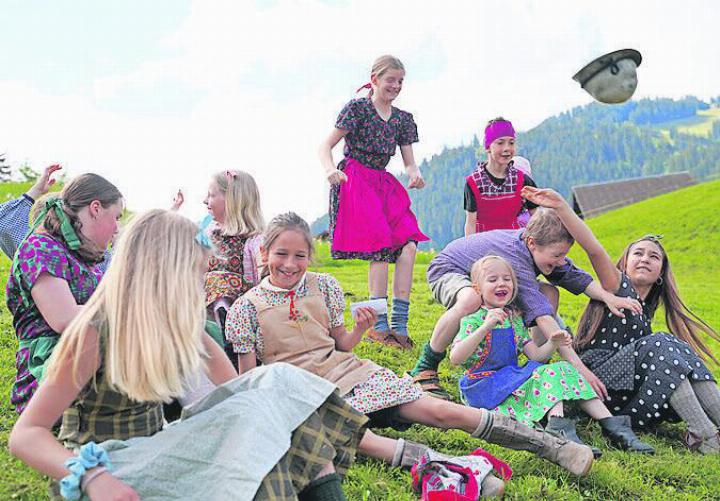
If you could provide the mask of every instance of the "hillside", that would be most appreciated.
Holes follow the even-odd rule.
[[[533,165],[533,177],[539,186],[551,186],[568,198],[572,186],[687,170],[698,180],[711,179],[720,173],[720,110],[715,99],[711,104],[689,97],[681,100],[661,99],[645,99],[612,106],[593,103],[547,119],[533,129],[518,135],[518,154],[527,157]],[[410,193],[421,228],[433,239],[422,247],[438,249],[462,234],[464,221],[462,198],[465,177],[471,172],[478,158],[486,158],[476,136],[469,145],[445,149],[420,165],[428,187]],[[327,227],[326,218],[321,218],[312,226],[317,234]]]
[[[409,439],[424,442],[447,453],[465,453],[481,445],[511,464],[516,475],[508,485],[506,499],[636,499],[701,500],[715,498],[720,490],[720,457],[700,456],[689,452],[679,443],[680,425],[663,425],[653,434],[644,434],[643,438],[657,448],[658,453],[650,458],[609,449],[596,424],[584,422],[579,427],[580,434],[589,442],[603,449],[605,455],[595,465],[590,476],[581,480],[573,479],[557,468],[527,454],[486,445],[460,432],[445,432],[417,426],[402,435]],[[715,328],[720,329],[720,311],[718,289],[720,285],[720,226],[715,213],[720,205],[720,180],[695,186],[602,215],[590,221],[590,225],[613,256],[618,256],[626,243],[646,233],[662,233],[685,302]],[[36,500],[45,496],[46,481],[9,456],[6,446],[8,433],[15,419],[7,398],[14,373],[14,356],[16,345],[9,314],[4,308],[0,315],[0,396],[0,499]],[[425,270],[433,254],[421,251],[414,275],[410,329],[418,345],[414,353],[400,353],[363,342],[354,350],[361,356],[369,358],[400,373],[411,368],[422,344],[429,338],[433,325],[444,309],[432,299],[425,278]],[[351,470],[344,484],[349,500],[416,500],[410,489],[410,475],[390,468],[376,461],[361,460]],[[348,302],[367,298],[367,263],[358,261],[332,261],[326,244],[320,244],[315,263],[315,269],[331,273],[341,281]],[[564,294],[561,301],[561,314],[574,325],[585,303],[582,298]],[[460,372],[445,362],[441,367],[441,375],[446,385],[457,395],[456,382]],[[571,255],[583,267],[587,262],[580,249],[574,248]],[[0,273],[7,277],[9,261],[2,256],[0,260]],[[714,374],[720,378],[720,368],[713,366]],[[715,344],[713,349],[720,354],[720,346]],[[382,429],[383,434],[398,435]]]

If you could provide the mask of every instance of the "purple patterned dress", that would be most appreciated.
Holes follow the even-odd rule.
[[[11,402],[18,412],[22,412],[36,389],[44,374],[46,363],[59,339],[59,334],[52,329],[42,316],[31,295],[32,288],[43,273],[65,280],[77,304],[84,304],[95,290],[103,273],[96,265],[83,262],[74,254],[68,250],[62,242],[46,234],[32,234],[20,246],[13,262],[12,271],[6,287],[7,306],[13,316],[13,325],[20,344],[16,356],[16,377],[12,390]]]

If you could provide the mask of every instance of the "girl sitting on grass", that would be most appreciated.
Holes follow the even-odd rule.
[[[307,223],[293,212],[275,217],[269,224],[261,251],[269,275],[235,303],[228,316],[227,334],[239,356],[239,365],[242,373],[256,366],[256,357],[264,364],[283,362],[294,364],[326,379],[339,387],[341,395],[357,410],[371,417],[369,427],[394,427],[405,430],[413,422],[446,429],[461,429],[478,438],[514,449],[531,451],[581,476],[587,474],[592,464],[593,454],[588,447],[535,430],[505,416],[425,396],[418,386],[369,360],[360,359],[351,351],[376,319],[375,311],[366,307],[356,310],[355,327],[349,332],[345,328],[343,314],[345,306],[343,293],[337,280],[327,274],[312,273],[307,271],[313,251],[313,241]],[[409,454],[404,441],[385,438],[367,431],[359,446],[359,452],[395,464],[411,464],[417,460],[417,455]]]
[[[615,420],[585,379],[566,361],[546,363],[558,347],[571,345],[571,336],[565,331],[559,330],[550,335],[548,341],[541,346],[532,341],[520,313],[512,303],[517,293],[517,279],[509,263],[499,256],[489,255],[477,261],[470,272],[474,289],[481,297],[481,308],[474,314],[464,317],[450,354],[451,364],[462,364],[467,373],[460,379],[460,389],[464,403],[468,405],[489,410],[512,417],[529,426],[535,426],[547,413],[548,417],[546,431],[582,443],[576,433],[574,421],[564,417],[563,402],[577,400],[581,408],[600,424],[604,431]],[[627,426],[621,434],[613,437],[621,440],[625,448],[644,453],[654,452],[651,447],[639,441]],[[518,355],[521,351],[531,360],[522,367],[518,362]],[[594,449],[595,457],[601,456],[600,450]]]
[[[59,480],[62,496],[77,500],[82,492],[94,501],[112,494],[114,499],[250,499],[254,495],[260,499],[344,499],[335,469],[344,470],[353,460],[358,431],[366,419],[333,393],[335,388],[321,379],[282,363],[239,378],[224,353],[203,331],[205,312],[202,280],[210,253],[198,237],[198,226],[172,211],[154,210],[136,218],[124,231],[106,276],[78,316],[67,327],[53,355],[46,379],[14,427],[9,440],[10,451],[36,470]],[[163,431],[162,403],[183,394],[186,383],[204,369],[211,381],[222,386],[187,410],[181,420]],[[63,417],[58,440],[52,435],[51,426]]]

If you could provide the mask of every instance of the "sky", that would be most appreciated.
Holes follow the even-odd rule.
[[[635,98],[696,96],[705,99],[720,95],[720,3],[715,0],[655,1],[524,0],[414,1],[248,1],[128,0],[104,1],[0,0],[0,151],[12,167],[28,164],[38,171],[50,163],[61,163],[69,176],[91,171],[105,176],[121,189],[132,211],[169,206],[176,189],[184,190],[186,202],[182,212],[194,219],[206,214],[202,202],[213,172],[236,168],[252,173],[259,186],[266,219],[290,209],[311,220],[326,212],[328,187],[317,154],[319,144],[330,133],[339,110],[369,78],[371,64],[378,55],[393,54],[403,61],[407,70],[404,87],[395,105],[414,114],[421,140],[413,146],[418,163],[447,147],[469,143],[488,119],[501,115],[512,120],[518,130],[528,130],[548,117],[593,100],[571,78],[585,63],[609,51],[631,47],[643,53]],[[389,166],[394,173],[403,170],[398,153]],[[335,160],[341,159],[341,145],[334,150]]]

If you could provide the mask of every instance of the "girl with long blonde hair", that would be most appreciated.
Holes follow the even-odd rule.
[[[257,492],[260,497],[281,489],[280,499],[293,499],[321,475],[320,488],[340,488],[333,461],[335,451],[341,452],[337,466],[347,467],[354,453],[355,433],[364,420],[333,394],[334,387],[313,376],[285,365],[257,372],[240,379],[220,347],[203,332],[205,309],[202,281],[210,254],[194,223],[171,211],[153,210],[135,218],[123,233],[106,276],[86,305],[67,328],[53,354],[46,379],[12,431],[9,444],[11,452],[37,470],[59,480],[62,495],[71,499],[83,492],[93,500],[110,492],[129,500],[150,497],[181,498],[216,498]],[[186,411],[180,421],[164,431],[162,404],[183,394],[189,381],[202,369],[213,383],[222,386]],[[313,434],[326,442],[333,454],[310,449],[302,439],[308,418],[313,420]],[[343,423],[338,436],[325,433],[325,419]],[[49,430],[62,417],[58,440]],[[276,468],[289,474],[284,478],[271,475]],[[222,462],[223,469],[207,469]],[[299,450],[286,454],[291,444]]]

